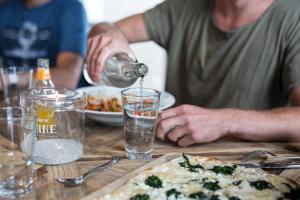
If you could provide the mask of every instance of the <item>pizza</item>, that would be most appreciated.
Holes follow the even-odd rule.
[[[183,155],[159,165],[153,167],[136,175],[125,184],[111,193],[104,196],[104,200],[255,200],[260,199],[267,200],[300,199],[300,191],[295,183],[286,178],[271,174],[260,169],[248,168],[241,166],[235,165],[231,163],[205,157],[192,156],[183,154]]]

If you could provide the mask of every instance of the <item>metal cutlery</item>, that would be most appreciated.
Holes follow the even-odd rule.
[[[78,186],[84,183],[84,179],[89,175],[92,173],[105,169],[115,164],[120,160],[120,156],[113,156],[111,160],[106,163],[103,164],[91,169],[82,175],[78,177],[74,178],[70,178],[64,179],[66,178],[60,178],[56,179],[57,181],[66,185],[67,186],[72,186],[70,187],[77,186]]]
[[[255,150],[257,151],[253,151],[244,155],[241,159],[242,164],[243,163],[248,161],[251,160],[255,159],[264,155],[265,155],[269,154],[274,156],[276,155],[272,153],[267,151],[261,150]]]
[[[260,158],[264,158],[268,160],[265,162],[273,162],[277,161],[279,162],[291,160],[300,160],[300,156],[279,156],[272,153],[268,151],[261,150],[257,150],[246,154],[241,158],[241,162],[244,163],[248,161],[253,160]]]
[[[270,169],[299,169],[300,167],[300,163],[298,164],[285,164],[273,162],[274,163],[266,163],[263,162],[259,163],[241,163],[236,165],[243,166],[249,168],[253,168]]]
[[[237,165],[244,166],[250,168],[274,169],[295,169],[300,168],[300,156],[278,156],[270,152],[262,150],[258,150],[254,151],[244,155],[241,159],[241,163]],[[253,162],[247,162],[250,161],[256,160],[259,158],[263,158],[265,159],[257,163]]]

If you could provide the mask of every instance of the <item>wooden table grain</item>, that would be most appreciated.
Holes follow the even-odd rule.
[[[71,199],[80,199],[93,192],[149,162],[150,161],[136,161],[126,159],[124,152],[124,143],[122,127],[111,127],[105,126],[93,121],[87,120],[85,128],[85,154],[79,161],[65,165],[57,166],[34,166],[37,170],[33,189],[30,193],[20,196],[16,196],[16,199],[32,199],[41,200],[55,199],[57,200],[62,199],[66,200]],[[170,152],[184,152],[188,154],[208,156],[231,161],[238,161],[243,154],[251,151],[260,149],[269,151],[279,155],[300,155],[300,143],[276,143],[254,142],[240,141],[228,138],[211,143],[196,145],[186,148],[179,148],[175,144],[168,142],[156,141],[153,156],[154,159]],[[96,165],[106,162],[113,155],[118,155],[122,156],[121,161],[111,168],[94,174],[89,177],[84,185],[77,187],[69,188],[54,180],[59,177],[64,177],[68,178],[75,177],[85,172]],[[300,183],[300,170],[287,170],[283,171],[270,171],[273,173],[281,174],[290,178],[299,183]],[[0,138],[0,148],[2,144]]]

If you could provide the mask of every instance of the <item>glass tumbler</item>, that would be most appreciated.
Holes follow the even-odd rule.
[[[33,83],[33,69],[27,68],[29,67],[25,67],[17,66],[19,67],[11,66],[13,67],[0,68],[0,99],[0,103],[4,106],[19,106],[19,95],[26,90],[31,88]]]
[[[82,91],[70,90],[62,88],[42,88],[38,89],[31,89],[22,94],[20,99],[20,103],[28,114],[26,120],[29,127],[33,116],[36,115],[37,122],[36,127],[36,139],[33,157],[34,163],[49,165],[56,165],[63,164],[75,161],[79,159],[83,153],[84,125],[85,116],[84,111],[86,104],[86,95]]]
[[[125,144],[126,156],[131,159],[150,159],[152,156],[153,147],[155,135],[156,126],[158,114],[158,110],[160,99],[160,92],[153,89],[139,88],[130,88],[121,91],[122,97],[123,108],[124,128]]]
[[[33,117],[32,125],[34,126],[29,127],[24,126],[24,111],[19,107],[5,107],[0,109],[0,177],[0,198],[4,197],[14,198],[14,195],[17,194],[29,191],[31,187],[33,180],[34,173],[33,168],[32,155],[34,144],[34,127],[35,122]]]

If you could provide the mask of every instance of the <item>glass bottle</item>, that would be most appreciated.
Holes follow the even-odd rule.
[[[37,62],[37,68],[36,77],[35,88],[53,88],[55,87],[53,81],[51,80],[51,76],[49,66],[49,60],[44,58],[39,58]]]
[[[34,109],[36,109],[37,113],[37,136],[50,137],[51,137],[56,134],[56,116],[53,107],[50,105],[41,102],[36,104]],[[49,88],[49,91],[54,89],[55,87],[53,81],[51,80],[51,76],[49,66],[49,60],[44,58],[41,58],[37,60],[37,64],[36,81],[34,87],[35,88]]]
[[[90,84],[95,85],[99,85],[104,84],[122,88],[127,87],[135,83],[138,78],[143,78],[147,75],[148,71],[148,67],[144,63],[140,63],[132,56],[124,52],[119,52],[114,54],[113,54],[106,59],[103,70],[101,72],[99,81],[93,81],[89,76],[87,70],[87,66],[85,66],[83,71],[85,78]]]

